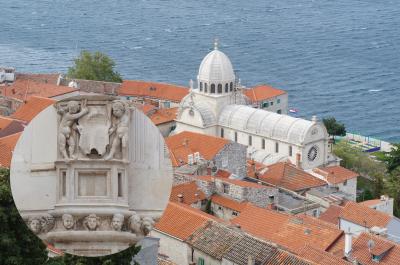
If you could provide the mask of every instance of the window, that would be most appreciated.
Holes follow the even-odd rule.
[[[230,91],[233,91],[233,82],[230,82]]]
[[[270,105],[273,106],[273,102],[270,102]]]
[[[238,216],[238,212],[234,211],[232,212],[232,216]]]
[[[222,207],[220,206],[218,206],[218,210],[222,210]]]
[[[204,83],[204,90],[207,94],[208,90],[208,84],[206,83]]]
[[[283,113],[282,112],[281,109],[277,110],[278,115],[279,114]]]
[[[61,174],[61,185],[62,189],[61,196],[64,197],[66,196],[66,186],[67,184],[66,171],[62,171]]]
[[[225,92],[227,93],[229,91],[228,84],[227,82],[225,85]]]
[[[279,99],[277,99],[277,104],[280,104],[281,100]]]
[[[251,146],[252,144],[252,137],[253,136],[249,135],[248,140],[248,145]]]
[[[279,153],[279,144],[277,141],[275,144],[275,152],[278,153]]]
[[[265,149],[265,139],[262,139],[262,149]]]
[[[223,193],[228,194],[229,192],[229,185],[225,183],[223,183]]]
[[[211,84],[211,89],[210,93],[215,93],[215,84]]]
[[[198,260],[198,261],[197,265],[205,265],[205,262],[203,258],[199,257]]]
[[[269,103],[268,102],[264,102],[262,105],[263,108],[265,108],[269,107]]]
[[[235,142],[238,142],[238,134],[236,131],[234,134],[235,137],[234,138]]]
[[[224,128],[221,128],[220,135],[221,138],[224,138]]]
[[[203,89],[203,84],[204,83],[200,82],[200,91],[204,90]]]
[[[222,84],[218,84],[218,93],[221,94],[222,94]]]
[[[343,186],[346,186],[347,185],[347,181],[346,179],[343,183]]]
[[[293,150],[292,146],[289,146],[289,156],[292,156],[293,151],[292,148]]]
[[[118,172],[118,176],[117,174],[118,180],[118,197],[123,197],[123,179],[122,172]]]
[[[318,217],[318,209],[314,209],[312,213],[313,218],[314,217]]]

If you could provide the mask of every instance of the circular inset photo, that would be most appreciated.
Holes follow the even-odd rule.
[[[132,106],[126,101],[113,96],[89,95],[77,96],[59,101],[44,110],[25,128],[14,150],[11,165],[11,188],[15,203],[22,217],[31,230],[43,241],[66,253],[84,256],[99,256],[112,254],[121,251],[138,242],[148,234],[167,205],[172,185],[173,175],[169,154],[159,130],[143,113]]]

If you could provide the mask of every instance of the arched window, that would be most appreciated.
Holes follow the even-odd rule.
[[[200,91],[204,90],[203,89],[203,84],[204,83],[200,82]]]
[[[208,90],[208,84],[206,83],[204,83],[204,90],[207,94]]]
[[[233,82],[230,82],[230,91],[233,91]]]
[[[227,94],[228,90],[228,83],[226,83],[225,86],[225,91]]]
[[[218,93],[221,94],[222,94],[222,84],[218,84]]]
[[[221,128],[220,135],[221,138],[224,138],[224,128]]]
[[[211,84],[211,89],[210,93],[215,93],[215,84]]]
[[[248,137],[248,145],[251,146],[252,146],[252,137],[250,134]]]
[[[238,142],[238,134],[236,131],[234,134],[234,141],[237,142]]]
[[[262,149],[265,149],[265,139],[262,139]]]

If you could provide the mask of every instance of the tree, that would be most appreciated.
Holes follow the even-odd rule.
[[[323,122],[328,132],[328,134],[334,137],[337,136],[345,136],[346,134],[346,130],[344,124],[337,122],[335,118],[333,117],[329,117],[327,118],[323,118]]]
[[[400,143],[394,143],[396,144],[391,144],[393,145],[390,152],[385,153],[385,156],[383,157],[383,161],[387,163],[387,169],[389,173],[393,171],[397,168],[400,167]]]
[[[71,78],[81,79],[102,81],[117,82],[122,82],[122,79],[119,73],[114,70],[115,62],[111,58],[104,54],[100,52],[94,52],[93,54],[88,51],[82,51],[79,57],[74,59],[74,66],[68,69],[68,77]]]
[[[392,170],[384,183],[385,188],[385,192],[392,198],[394,199],[394,215],[398,217],[399,215],[400,217],[400,167],[395,168],[397,169]]]
[[[0,168],[0,264],[8,265],[31,264],[35,265],[36,264],[41,265],[46,263],[47,257],[46,247],[39,238],[30,231],[19,214],[14,204],[11,192],[9,178],[9,169]]]

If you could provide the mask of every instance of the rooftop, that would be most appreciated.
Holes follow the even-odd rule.
[[[46,108],[56,102],[57,101],[53,99],[36,96],[31,96],[26,102],[26,103],[19,107],[15,113],[11,116],[12,118],[26,122],[30,122],[33,118]]]
[[[0,138],[0,167],[5,167],[9,168],[11,163],[12,155],[12,153],[17,142],[21,134],[21,133],[22,132],[18,133],[7,136]]]
[[[177,111],[178,113],[178,109],[177,107],[175,108],[159,109],[157,110],[153,113],[149,113],[148,115],[152,121],[155,125],[158,125],[174,121],[176,119]]]
[[[206,199],[206,196],[197,186],[195,181],[194,181],[186,183],[177,185],[172,188],[170,197],[170,201],[175,202],[179,202],[178,198],[178,194],[183,196],[183,203],[190,205],[199,201]]]
[[[349,201],[344,207],[340,215],[340,219],[341,218],[361,226],[370,228],[375,226],[380,227],[386,227],[393,217],[387,214],[370,208],[354,202]]]
[[[319,219],[337,225],[339,225],[339,216],[341,215],[343,208],[342,206],[334,205],[330,205],[330,207],[323,213],[319,216]]]
[[[152,82],[131,80],[124,80],[121,86],[119,91],[119,95],[132,96],[138,96],[169,100],[176,102],[180,102],[183,98],[185,96],[189,93],[189,89],[186,87],[175,85],[163,83]]]
[[[329,183],[334,184],[342,183],[348,180],[355,178],[359,176],[359,174],[355,172],[340,166],[331,166],[329,167],[319,168],[317,173],[322,173],[323,175]]]
[[[316,263],[320,265],[351,265],[351,263],[332,254],[318,249],[316,249],[310,246],[304,246],[298,253],[299,256]]]
[[[286,94],[286,91],[275,88],[268,85],[259,85],[249,89],[244,89],[243,92],[250,100],[252,102],[257,102],[265,100],[276,97],[281,95]]]
[[[211,200],[214,203],[222,206],[233,210],[238,212],[242,212],[248,204],[247,202],[239,202],[232,199],[228,198],[218,195],[214,194],[216,195],[212,195]]]

